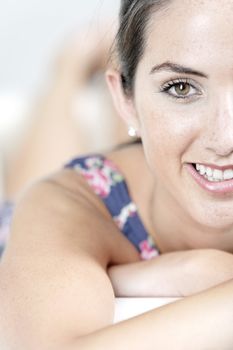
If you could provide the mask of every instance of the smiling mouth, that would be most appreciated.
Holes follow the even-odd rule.
[[[221,173],[215,173],[211,176],[208,175],[207,170],[203,170],[202,166],[198,171],[198,164],[192,163],[185,163],[185,168],[191,177],[195,182],[197,184],[203,189],[206,191],[215,195],[221,196],[224,195],[228,195],[228,194],[232,196],[233,192],[233,178],[225,179],[224,178],[224,174],[222,179],[216,178],[213,177],[217,175],[216,174],[220,177]],[[230,178],[230,174],[226,173]],[[216,169],[212,169],[212,171],[215,171]],[[228,170],[232,170],[230,169],[225,169]],[[223,174],[226,171],[224,170]]]
[[[233,179],[233,168],[226,168],[225,166],[225,170],[223,170],[206,166],[202,164],[195,163],[191,163],[192,166],[199,175],[211,182],[225,182]]]

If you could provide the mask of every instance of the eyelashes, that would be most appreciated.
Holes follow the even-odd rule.
[[[202,94],[201,90],[199,89],[191,79],[185,78],[178,78],[180,79],[175,79],[168,82],[164,84],[160,87],[160,92],[167,94],[169,97],[181,100],[190,100]]]

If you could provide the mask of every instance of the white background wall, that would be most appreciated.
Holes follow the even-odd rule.
[[[107,19],[111,23],[116,24],[120,0],[0,0],[0,200],[3,192],[4,164],[4,160],[6,155],[14,144],[25,126],[27,121],[25,117],[30,106],[30,102],[33,98],[41,89],[46,81],[49,71],[51,63],[61,49],[64,40],[72,36],[82,28],[88,32],[94,27],[101,28]]]
[[[52,56],[54,51],[65,37],[79,28],[84,25],[92,26],[95,21],[101,26],[103,18],[111,18],[116,19],[119,5],[119,0],[0,0],[0,92],[25,91],[30,91],[36,87],[45,73],[47,67],[48,61]]]

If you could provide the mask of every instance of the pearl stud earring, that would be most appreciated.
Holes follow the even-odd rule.
[[[137,136],[137,132],[135,128],[131,126],[130,126],[128,130],[128,135],[131,137],[136,137]]]

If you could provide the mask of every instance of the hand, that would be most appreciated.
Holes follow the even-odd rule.
[[[233,255],[226,252],[214,249],[196,249],[194,250],[182,251],[167,253],[148,261],[142,261],[131,264],[113,266],[108,269],[108,273],[114,289],[115,296],[140,297],[181,297],[191,295],[205,290],[229,280],[233,278]]]

